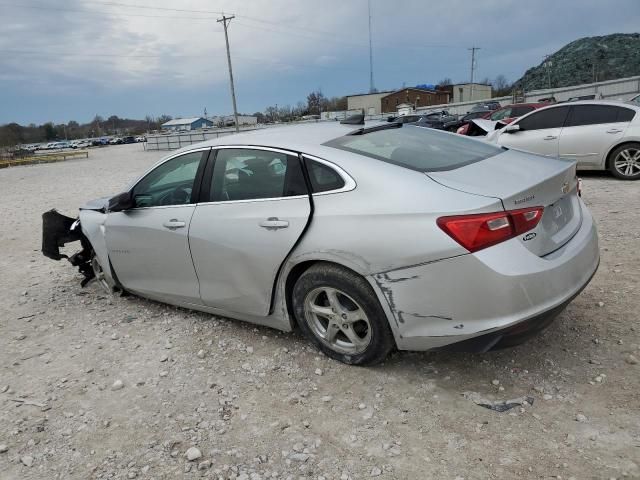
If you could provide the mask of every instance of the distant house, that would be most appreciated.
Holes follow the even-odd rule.
[[[162,130],[172,130],[176,131],[183,130],[195,130],[208,127],[213,127],[214,123],[211,121],[202,117],[194,117],[190,118],[173,119],[161,125]]]
[[[361,94],[347,95],[347,108],[349,111],[356,110],[363,112],[368,115],[377,115],[382,113],[381,103],[381,99],[393,91],[384,91],[380,92]]]
[[[449,92],[451,99],[453,103],[483,100],[487,100],[492,98],[492,89],[491,85],[474,83],[473,84],[467,83],[462,84],[450,85],[442,87],[445,90]]]
[[[396,112],[399,104],[410,104],[415,108],[419,107],[445,104],[449,102],[449,93],[445,91],[414,87],[408,87],[391,93],[386,95],[381,98],[381,105],[382,113],[387,113]]]

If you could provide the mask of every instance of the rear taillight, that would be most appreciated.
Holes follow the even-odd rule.
[[[532,229],[539,223],[543,213],[544,207],[533,207],[530,208],[499,212],[441,217],[437,219],[438,226],[459,244],[471,252],[475,252],[515,237]]]

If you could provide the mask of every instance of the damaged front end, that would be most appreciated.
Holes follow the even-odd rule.
[[[66,258],[73,266],[77,267],[79,271],[84,277],[80,284],[83,288],[96,276],[92,264],[93,249],[89,241],[83,233],[80,226],[80,220],[68,217],[59,213],[57,210],[53,209],[42,214],[43,223],[42,236],[42,253],[47,257],[57,261]],[[64,247],[67,244],[76,241],[81,241],[81,250],[71,256],[60,253],[60,247]]]

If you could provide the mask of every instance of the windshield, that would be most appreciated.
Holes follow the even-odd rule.
[[[374,131],[360,135],[348,135],[329,141],[325,145],[401,166],[411,169],[425,172],[432,171],[450,170],[491,157],[502,152],[501,148],[463,136],[409,125],[400,128]]]

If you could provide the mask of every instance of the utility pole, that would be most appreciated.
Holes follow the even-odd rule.
[[[549,59],[551,55],[548,54],[544,56],[545,61],[544,62],[545,68],[546,66],[548,81],[548,88],[551,89],[551,74],[550,69],[552,65],[552,63]]]
[[[368,16],[369,38],[369,49],[370,71],[370,88],[369,93],[375,93],[376,90],[374,84],[373,65],[372,42],[371,18],[371,0],[368,0]]]
[[[481,48],[479,47],[472,47],[467,49],[471,51],[471,58],[470,79],[470,96],[469,100],[473,102],[473,89],[475,66],[475,52]]]
[[[231,60],[229,44],[228,35],[228,24],[235,16],[233,15],[228,17],[223,15],[224,16],[216,21],[219,23],[223,22],[225,36],[228,64],[230,80],[230,84],[233,107],[235,124],[235,128],[236,132],[239,132],[238,116],[237,109],[233,77]]]

